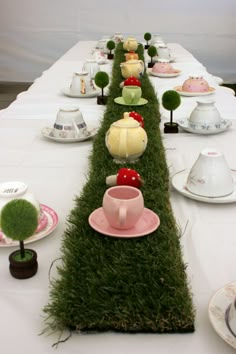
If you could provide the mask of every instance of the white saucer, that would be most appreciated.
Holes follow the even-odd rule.
[[[157,73],[152,71],[152,69],[148,69],[149,74],[156,77],[163,78],[170,78],[179,76],[181,73],[181,71],[176,69],[175,72],[171,73]]]
[[[81,142],[89,139],[93,137],[97,134],[97,129],[93,129],[89,131],[88,130],[88,135],[86,136],[75,138],[58,138],[53,136],[52,133],[53,128],[49,127],[44,127],[41,131],[42,135],[46,138],[57,142],[64,143],[68,143]]]
[[[208,315],[211,323],[214,329],[219,336],[227,343],[231,346],[236,349],[236,339],[231,333],[227,326],[225,319],[225,313],[229,305],[233,302],[236,295],[236,281],[226,285],[217,291],[212,297],[209,303],[208,310]]]
[[[217,134],[222,132],[226,130],[230,127],[231,127],[232,123],[230,120],[226,119],[221,119],[221,121],[220,123],[215,125],[211,124],[195,125],[190,126],[189,124],[189,120],[186,118],[182,119],[177,120],[177,122],[181,128],[188,132],[198,134],[203,134],[207,135],[212,134]]]
[[[182,96],[190,97],[199,96],[204,96],[209,95],[215,93],[215,88],[211,87],[209,87],[209,90],[205,92],[194,92],[184,91],[182,90],[182,86],[177,86],[172,89],[176,91]]]
[[[69,97],[76,98],[90,98],[95,97],[99,95],[101,91],[100,90],[96,90],[90,93],[86,94],[75,94],[71,93],[70,88],[68,87],[62,89],[63,94]]]
[[[92,228],[102,234],[112,237],[126,238],[130,238],[141,237],[149,234],[153,232],[158,228],[160,224],[160,220],[157,214],[152,211],[152,210],[145,208],[142,215],[138,221],[135,226],[130,229],[126,230],[122,230],[111,227],[108,222],[104,214],[102,206],[92,212],[89,217],[89,223]]]
[[[185,170],[180,172],[179,172],[172,177],[172,184],[175,189],[181,194],[191,199],[203,202],[210,203],[219,203],[217,204],[231,203],[236,202],[236,187],[234,184],[234,192],[229,195],[222,197],[206,197],[194,194],[190,192],[186,189],[186,184],[187,180],[190,170]],[[236,174],[233,170],[232,173],[235,177]]]

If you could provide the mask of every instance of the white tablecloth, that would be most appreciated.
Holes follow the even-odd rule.
[[[96,42],[79,42],[39,78],[35,82],[28,91],[20,94],[15,102],[0,113],[0,182],[11,180],[25,181],[40,202],[49,206],[58,213],[59,221],[57,229],[50,235],[30,245],[38,253],[39,269],[35,277],[22,281],[12,278],[8,269],[8,256],[12,248],[0,248],[0,349],[3,354],[54,353],[55,349],[50,346],[59,339],[57,335],[46,336],[38,334],[45,328],[42,309],[49,302],[49,278],[48,273],[51,263],[61,255],[60,248],[67,217],[74,204],[74,195],[79,195],[86,181],[88,169],[88,156],[91,150],[91,141],[73,144],[60,144],[44,139],[40,132],[43,127],[52,125],[59,107],[72,104],[79,106],[88,125],[97,127],[106,107],[96,105],[96,99],[75,99],[64,96],[60,90],[69,82],[74,71],[80,70],[84,60],[90,57]],[[235,351],[217,335],[211,325],[208,316],[208,304],[211,297],[217,289],[235,280],[236,218],[236,204],[223,205],[202,203],[185,198],[170,187],[170,197],[177,223],[184,232],[181,238],[184,260],[188,265],[187,272],[196,310],[196,331],[191,334],[127,334],[107,333],[84,335],[75,334],[65,343],[59,345],[57,352],[65,354],[72,353],[99,353],[104,354],[117,353],[180,353],[229,354]],[[182,131],[178,134],[162,134],[171,176],[185,168],[190,168],[203,148],[212,146],[222,150],[231,168],[236,169],[235,139],[236,119],[236,100],[232,92],[218,85],[219,79],[212,76],[192,55],[178,44],[168,44],[177,62],[172,65],[182,70],[182,74],[177,78],[161,79],[149,76],[160,99],[164,91],[182,83],[191,73],[200,72],[217,90],[213,96],[222,117],[232,119],[232,127],[224,133],[208,136],[193,135]],[[174,112],[174,118],[187,117],[196,104],[196,97],[183,97],[181,106]],[[168,120],[168,114],[161,106],[162,124]],[[111,64],[102,65],[102,70],[111,71]],[[53,266],[51,277],[56,274]],[[68,334],[63,333],[62,339]]]

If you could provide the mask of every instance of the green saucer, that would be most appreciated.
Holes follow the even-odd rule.
[[[141,97],[139,101],[138,102],[138,103],[133,104],[129,104],[125,103],[124,99],[122,98],[124,97],[118,97],[114,99],[114,102],[121,105],[132,106],[139,106],[147,104],[149,102],[146,99],[142,98]]]

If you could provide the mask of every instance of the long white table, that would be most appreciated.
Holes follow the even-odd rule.
[[[79,195],[85,183],[88,170],[88,157],[92,145],[91,141],[72,144],[60,144],[44,139],[40,132],[43,127],[52,125],[59,107],[73,104],[80,107],[88,126],[97,127],[105,109],[105,106],[97,106],[95,98],[77,99],[65,97],[60,90],[67,85],[74,71],[80,70],[85,59],[89,58],[96,42],[79,42],[37,79],[27,92],[21,93],[15,101],[6,110],[0,111],[0,182],[11,180],[24,181],[34,193],[40,202],[53,208],[59,216],[58,226],[52,234],[29,245],[38,252],[39,270],[35,277],[22,281],[12,278],[8,269],[8,257],[13,248],[0,247],[0,345],[1,353],[38,354],[56,352],[52,346],[58,339],[58,333],[49,336],[39,335],[45,327],[42,308],[49,302],[49,289],[50,279],[56,276],[56,262],[48,275],[51,263],[61,255],[60,247],[70,210],[74,207],[74,196]],[[74,333],[67,342],[58,346],[57,353],[100,353],[104,354],[117,353],[179,353],[229,354],[235,351],[216,334],[208,318],[208,303],[215,291],[226,284],[235,280],[236,218],[236,203],[223,205],[202,203],[184,197],[170,187],[170,196],[173,209],[177,222],[183,232],[181,239],[184,260],[188,265],[187,272],[196,310],[196,331],[191,334],[133,334],[106,333],[83,335]],[[222,150],[231,168],[236,169],[235,141],[236,117],[236,100],[231,90],[218,86],[219,80],[210,74],[188,51],[176,44],[169,44],[172,54],[177,60],[173,65],[183,71],[179,78],[167,79],[150,78],[160,99],[164,91],[182,83],[192,73],[201,72],[211,85],[216,86],[215,100],[222,117],[232,119],[232,127],[224,133],[208,136],[193,135],[182,131],[178,134],[162,134],[171,177],[177,172],[192,166],[201,150],[206,147],[213,146]],[[183,97],[181,106],[174,112],[174,119],[188,116],[196,103],[196,97]],[[162,124],[168,120],[168,114],[161,105]],[[111,64],[102,65],[102,70],[110,72]],[[63,340],[69,333],[62,333]]]

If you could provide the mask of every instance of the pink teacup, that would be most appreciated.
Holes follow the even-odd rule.
[[[153,67],[152,70],[155,73],[173,73],[174,71],[173,67],[172,66],[169,62],[170,61],[158,61],[160,62],[156,62]]]
[[[186,92],[208,92],[209,90],[209,85],[207,81],[200,76],[198,77],[190,76],[189,79],[185,80],[182,86],[182,90]]]
[[[136,188],[131,186],[122,185],[120,186],[115,186],[108,189],[106,191],[103,198],[103,211],[106,218],[108,222],[113,228],[120,229],[130,229],[137,223],[141,216],[143,212],[144,208],[144,201],[143,196],[140,190]]]

